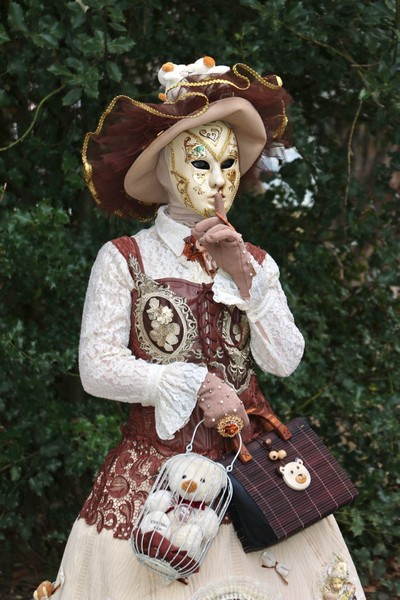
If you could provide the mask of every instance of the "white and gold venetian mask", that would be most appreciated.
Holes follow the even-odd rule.
[[[240,180],[238,149],[236,137],[232,129],[222,121],[217,121],[194,128],[181,133],[169,144],[169,162],[171,183],[178,197],[182,199],[186,206],[204,217],[208,217],[214,215],[214,197],[216,193],[220,192],[224,200],[225,211],[228,212],[236,195]]]

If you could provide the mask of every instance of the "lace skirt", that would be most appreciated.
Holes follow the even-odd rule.
[[[334,517],[330,516],[300,533],[268,549],[267,558],[260,552],[245,554],[231,525],[222,525],[198,573],[191,576],[186,584],[176,581],[168,584],[158,576],[151,573],[134,558],[129,540],[115,538],[110,530],[104,529],[98,534],[96,527],[80,519],[75,522],[65,551],[57,579],[62,585],[53,596],[54,600],[167,600],[254,600],[353,600],[354,596],[346,595],[345,586],[340,593],[338,582],[334,582],[328,571],[339,558],[348,565],[347,590],[355,589],[356,599],[361,600],[365,598],[356,570]]]

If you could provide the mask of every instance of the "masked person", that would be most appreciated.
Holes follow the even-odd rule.
[[[338,554],[350,567],[349,577],[355,582],[358,600],[364,597],[355,569],[334,518],[330,517],[271,549],[278,563],[291,565],[287,585],[273,568],[261,568],[259,551],[245,555],[231,523],[222,524],[199,571],[184,584],[176,580],[168,586],[136,560],[131,548],[129,535],[164,459],[184,451],[197,423],[204,419],[192,450],[216,460],[226,451],[226,440],[217,432],[217,426],[227,415],[234,415],[242,425],[245,443],[263,431],[257,420],[247,416],[246,409],[272,410],[258,386],[253,366],[280,377],[289,376],[299,364],[305,347],[279,282],[279,269],[269,254],[245,241],[225,217],[236,197],[241,178],[252,176],[275,151],[286,144],[286,108],[291,100],[277,76],[262,77],[242,64],[231,69],[219,67],[208,57],[187,67],[167,63],[159,73],[167,87],[164,103],[145,104],[124,96],[116,97],[101,117],[97,131],[86,136],[83,152],[85,178],[98,206],[113,214],[148,221],[155,217],[155,224],[131,237],[122,237],[103,245],[93,266],[84,307],[80,346],[80,373],[84,389],[92,395],[131,404],[130,415],[118,447],[109,452],[71,532],[57,580],[56,600],[136,600],[275,599],[310,600],[321,570]]]

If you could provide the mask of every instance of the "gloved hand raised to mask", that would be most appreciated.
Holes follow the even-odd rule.
[[[215,208],[216,216],[208,218],[198,222],[192,230],[192,234],[206,250],[220,268],[230,275],[238,287],[241,294],[244,299],[249,298],[252,279],[255,275],[254,268],[251,262],[251,256],[248,252],[241,236],[228,221],[225,214],[223,199],[220,193],[215,194]]]
[[[242,402],[232,387],[227,384],[214,374],[208,373],[201,386],[197,395],[198,403],[204,414],[204,425],[211,428],[215,427],[222,436],[227,437],[232,437],[249,425],[249,419]]]

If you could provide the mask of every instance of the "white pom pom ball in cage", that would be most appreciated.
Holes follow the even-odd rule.
[[[141,523],[141,529],[144,534],[151,531],[156,531],[164,535],[168,534],[170,527],[170,520],[164,512],[160,510],[148,512],[144,517]]]

